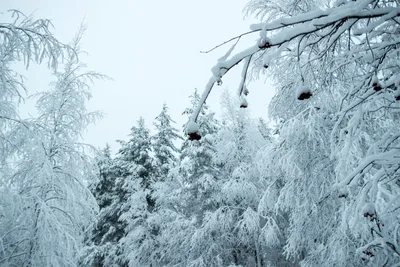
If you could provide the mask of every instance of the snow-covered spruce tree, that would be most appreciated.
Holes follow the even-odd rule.
[[[398,156],[399,140],[398,122],[399,96],[399,68],[398,64],[399,42],[399,3],[395,1],[378,0],[344,1],[289,1],[279,2],[254,0],[249,3],[249,12],[258,14],[263,22],[251,26],[250,33],[259,33],[260,37],[255,45],[232,56],[234,45],[213,69],[213,73],[199,104],[190,121],[195,122],[201,107],[215,83],[219,82],[232,67],[243,61],[243,74],[239,94],[243,94],[250,64],[257,70],[263,70],[277,81],[277,92],[270,106],[270,115],[275,119],[283,122],[283,130],[286,136],[311,145],[306,149],[297,152],[291,147],[286,147],[287,152],[294,154],[299,163],[288,162],[287,168],[283,175],[295,167],[304,174],[304,179],[294,179],[294,173],[286,178],[280,202],[283,208],[292,202],[289,229],[299,234],[289,238],[285,251],[289,257],[296,251],[302,263],[311,266],[334,266],[339,262],[349,262],[353,265],[392,265],[399,262],[398,227],[397,219],[399,215],[397,200],[400,192],[397,180],[400,163]],[[307,232],[302,236],[301,223],[314,217],[308,226],[317,228],[327,220],[333,229],[323,230],[321,238],[315,241],[316,245],[311,245]],[[324,186],[317,196],[308,192],[321,181],[305,181],[324,168]],[[287,194],[285,190],[306,187],[308,182],[310,187],[296,195]],[[316,216],[305,216],[303,203],[315,208],[307,212]],[[310,153],[315,154],[319,164],[313,164],[308,158]],[[337,205],[331,217],[323,211]],[[308,124],[310,133],[298,130]],[[290,202],[282,202],[284,197],[290,195]],[[326,124],[327,130],[318,129]],[[337,203],[337,197],[341,196],[341,203]],[[284,138],[282,146],[289,141]]]
[[[218,170],[213,161],[213,137],[217,131],[218,127],[218,123],[213,117],[213,113],[209,112],[207,106],[203,106],[202,112],[199,118],[199,131],[202,137],[201,139],[190,142],[187,139],[182,146],[181,150],[181,154],[178,166],[171,169],[166,180],[156,183],[155,187],[156,207],[156,211],[152,218],[160,225],[158,237],[159,246],[156,251],[159,259],[156,266],[198,266],[195,264],[200,264],[201,259],[196,259],[197,251],[206,244],[197,244],[194,236],[196,229],[200,228],[206,211],[210,209],[214,209],[213,195],[216,191],[216,182],[218,175]],[[192,105],[184,111],[185,115],[190,116],[194,107],[198,104],[199,96],[196,91],[190,97]]]
[[[198,224],[201,224],[203,213],[212,203],[208,203],[207,196],[213,191],[211,185],[214,184],[218,176],[218,170],[213,161],[213,156],[215,151],[214,146],[214,138],[219,128],[219,123],[214,117],[214,113],[210,111],[207,105],[203,105],[200,117],[198,121],[199,127],[199,132],[202,137],[200,140],[194,141],[185,140],[182,146],[180,156],[180,164],[172,171],[172,175],[179,175],[180,182],[185,192],[182,192],[189,198],[186,202],[186,210],[191,217],[193,215]],[[192,106],[186,109],[183,114],[191,117],[194,108],[199,104],[199,96],[196,89],[194,93],[190,97]],[[194,200],[194,203],[189,203]]]
[[[128,234],[127,239],[131,248],[129,256],[129,262],[130,266],[159,266],[158,262],[160,255],[157,251],[159,247],[158,237],[161,219],[154,209],[149,212],[144,205],[140,206],[141,202],[143,205],[146,196],[145,191],[138,191],[131,200],[139,204],[135,214],[137,218],[132,226],[132,232]],[[174,141],[182,138],[172,126],[173,121],[168,113],[168,106],[164,104],[161,112],[156,118],[154,124],[156,128],[157,132],[152,138],[152,150],[154,153],[154,171],[153,175],[154,179],[151,183],[148,193],[152,195],[155,207],[157,204],[157,199],[153,196],[154,188],[154,183],[165,181],[171,168],[177,166],[179,149],[175,146]]]
[[[168,113],[168,108],[166,104],[164,104],[161,112],[155,119],[154,124],[156,128],[156,134],[152,138],[153,142],[152,144],[154,155],[155,160],[156,176],[157,181],[165,179],[170,169],[176,166],[178,160],[177,157],[179,150],[175,145],[174,142],[183,138],[178,134],[178,130],[174,128],[172,124],[175,123],[171,118]]]
[[[118,266],[117,261],[120,249],[118,242],[125,234],[126,223],[119,221],[119,214],[122,204],[124,194],[122,190],[117,190],[117,186],[121,184],[120,171],[111,155],[110,147],[107,145],[104,149],[100,151],[96,161],[99,168],[99,179],[90,185],[91,191],[95,198],[100,209],[96,221],[86,233],[85,247],[81,252],[79,266]]]
[[[106,157],[99,163],[105,162],[102,176],[99,184],[95,187],[95,191],[101,191],[103,187],[106,191],[107,201],[103,206],[99,203],[101,209],[99,214],[97,223],[93,226],[80,262],[80,266],[132,266],[131,261],[132,253],[136,253],[141,244],[142,233],[141,229],[145,226],[146,217],[150,211],[154,208],[154,200],[150,193],[151,184],[153,183],[154,171],[153,160],[150,156],[151,148],[151,140],[149,131],[146,127],[143,118],[139,118],[136,126],[131,127],[130,139],[127,141],[120,141],[121,147],[114,160]],[[99,196],[99,193],[94,193],[95,196]]]
[[[122,206],[122,212],[118,220],[126,222],[126,234],[121,241],[121,245],[123,250],[123,256],[129,266],[142,266],[143,257],[150,262],[153,260],[150,255],[145,255],[152,252],[152,248],[156,246],[154,225],[149,222],[148,218],[153,211],[155,206],[155,199],[152,193],[152,189],[155,179],[155,174],[154,161],[150,154],[151,152],[151,139],[149,131],[145,124],[144,118],[140,118],[135,126],[131,128],[130,140],[127,142],[121,142],[121,148],[117,157],[118,163],[125,172],[123,187],[129,193],[126,201]]]
[[[88,146],[79,142],[82,133],[86,127],[98,117],[98,113],[89,113],[86,109],[85,104],[90,95],[90,85],[93,80],[104,76],[94,72],[82,72],[84,67],[77,59],[76,54],[71,54],[68,58],[62,71],[54,72],[57,80],[51,84],[51,89],[40,93],[36,95],[37,101],[38,118],[30,120],[27,132],[25,123],[17,125],[12,129],[15,138],[10,141],[16,143],[18,139],[24,139],[18,144],[20,153],[16,154],[16,164],[11,176],[6,177],[7,182],[20,199],[22,209],[12,229],[8,229],[9,232],[20,231],[19,238],[12,243],[7,243],[4,250],[6,254],[1,263],[7,266],[73,266],[77,264],[77,254],[81,247],[83,239],[83,231],[94,220],[94,216],[97,206],[84,181],[90,179],[95,173],[95,167],[91,160],[86,153]],[[80,31],[72,42],[72,47],[79,55],[79,42],[83,31]]]
[[[138,121],[136,126],[131,127],[130,139],[126,142],[120,140],[121,147],[118,153],[117,162],[123,171],[122,176],[133,176],[137,180],[139,180],[141,188],[149,191],[154,180],[154,165],[152,157],[149,155],[152,149],[151,144],[151,139],[149,129],[146,127],[144,119],[141,117]],[[153,209],[155,203],[149,193],[146,198],[147,200],[147,205],[149,210]],[[125,186],[127,186],[132,179],[125,179]]]
[[[94,182],[90,184],[89,188],[96,200],[98,204],[100,209],[102,209],[107,206],[109,206],[112,201],[112,192],[115,185],[115,171],[113,168],[113,160],[111,154],[111,149],[108,143],[103,149],[99,151],[96,158],[96,162],[98,166],[99,172],[99,179],[95,180]]]

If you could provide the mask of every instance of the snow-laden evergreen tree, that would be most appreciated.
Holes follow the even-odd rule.
[[[112,201],[112,191],[115,185],[115,172],[113,169],[113,160],[111,154],[111,147],[107,144],[103,149],[99,151],[96,160],[99,170],[99,178],[90,184],[90,189],[97,202],[99,206],[100,210],[107,206],[109,206]]]
[[[128,193],[126,201],[122,206],[122,212],[118,220],[126,222],[125,237],[120,241],[123,251],[126,262],[130,266],[141,266],[141,258],[146,251],[152,252],[151,248],[155,247],[154,232],[153,226],[149,224],[147,219],[155,207],[155,199],[152,193],[152,189],[155,179],[155,175],[154,160],[150,154],[152,151],[150,131],[146,126],[143,118],[140,118],[135,126],[131,128],[130,139],[126,142],[121,142],[121,148],[118,153],[117,161],[119,166],[124,170],[124,179],[123,188]],[[149,257],[149,261],[153,260]]]
[[[151,139],[149,131],[145,124],[143,118],[140,118],[135,126],[131,127],[130,139],[127,141],[119,141],[121,145],[116,157],[112,161],[105,159],[111,163],[105,165],[104,174],[104,183],[100,182],[96,188],[100,190],[106,183],[111,186],[106,188],[109,193],[109,204],[103,207],[100,211],[98,222],[94,225],[90,239],[83,254],[81,262],[81,266],[129,266],[132,257],[131,254],[136,252],[136,249],[141,245],[136,243],[141,241],[140,230],[144,223],[147,215],[154,207],[154,200],[151,194],[150,189],[154,179],[154,171],[153,160],[150,155],[151,149]],[[138,231],[140,235],[135,235]]]
[[[154,180],[154,166],[153,159],[150,154],[152,150],[150,133],[148,128],[146,127],[144,119],[141,117],[138,121],[136,126],[131,127],[130,139],[126,142],[124,141],[120,141],[121,147],[118,153],[117,161],[123,172],[122,174],[124,177],[133,176],[129,179],[125,179],[125,186],[128,186],[133,177],[139,181],[141,188],[149,191]],[[154,201],[149,193],[146,197],[149,211],[154,207]]]
[[[159,226],[159,231],[158,238],[159,246],[156,252],[158,259],[157,263],[150,266],[195,266],[199,260],[195,258],[202,245],[196,243],[195,236],[196,229],[200,228],[206,211],[213,208],[214,204],[212,195],[216,192],[216,181],[218,178],[218,170],[213,161],[213,138],[218,129],[218,122],[213,118],[213,114],[208,110],[207,106],[204,106],[200,117],[200,132],[202,136],[200,140],[191,142],[186,140],[182,146],[180,158],[178,166],[171,169],[166,180],[158,182],[155,187],[156,207],[156,211],[152,218]],[[191,106],[184,111],[185,115],[190,116],[199,100],[197,89],[191,97]]]
[[[212,185],[218,177],[218,169],[213,160],[213,156],[215,151],[214,147],[214,139],[219,127],[219,123],[214,117],[214,113],[210,111],[206,104],[202,108],[199,119],[199,129],[202,139],[197,141],[189,141],[186,139],[182,145],[180,156],[180,164],[171,173],[171,175],[177,175],[180,183],[184,190],[182,193],[186,194],[187,200],[185,200],[186,210],[190,216],[200,224],[203,216],[203,211],[206,210],[208,205],[212,205],[212,203],[208,203],[208,197],[212,190]],[[196,89],[194,93],[190,96],[191,106],[182,113],[190,117],[193,112],[193,108],[197,106],[200,98]]]
[[[100,74],[93,72],[84,72],[84,65],[78,61],[76,55],[79,55],[79,41],[84,31],[80,31],[73,41],[71,46],[78,53],[69,55],[62,71],[56,71],[54,74],[57,80],[51,84],[51,89],[40,93],[36,95],[37,101],[38,118],[30,120],[26,123],[20,123],[11,129],[10,143],[18,145],[18,153],[14,156],[15,163],[10,176],[3,177],[10,189],[15,193],[16,205],[2,207],[12,210],[11,219],[16,219],[4,233],[2,230],[2,266],[75,266],[77,262],[77,255],[82,246],[83,232],[94,219],[97,206],[93,197],[86,186],[86,181],[95,175],[95,167],[91,159],[87,154],[87,145],[80,143],[81,135],[88,125],[99,117],[99,113],[91,113],[87,111],[85,105],[90,95],[90,83],[97,78],[104,78]],[[13,240],[8,239],[8,234],[12,234]]]
[[[149,211],[143,204],[146,196],[145,191],[137,191],[132,199],[137,205],[135,212],[136,219],[132,224],[131,233],[128,234],[127,243],[132,248],[129,256],[130,260],[130,266],[158,266],[160,255],[157,250],[159,247],[158,235],[161,222],[159,221],[160,217],[153,208]],[[174,122],[168,114],[168,106],[164,104],[161,112],[156,118],[154,123],[157,132],[152,138],[152,146],[154,154],[154,178],[147,192],[152,195],[152,199],[155,203],[153,204],[157,206],[157,199],[153,196],[154,188],[154,183],[165,181],[171,168],[173,168],[177,165],[179,149],[175,146],[174,141],[182,138],[177,131],[172,125]]]
[[[183,138],[178,134],[178,130],[173,127],[174,122],[171,118],[168,113],[168,108],[166,104],[164,104],[161,112],[155,119],[154,124],[156,128],[156,133],[153,137],[153,144],[152,144],[154,155],[155,162],[155,166],[157,174],[156,180],[163,180],[167,175],[170,169],[177,165],[178,157],[179,150],[174,143],[174,142]]]
[[[95,198],[100,209],[95,223],[87,230],[85,239],[85,247],[81,252],[79,266],[120,266],[118,259],[121,254],[120,244],[118,243],[125,234],[126,222],[120,221],[119,217],[124,200],[126,200],[125,191],[118,188],[121,184],[120,170],[111,155],[110,147],[107,145],[104,149],[100,151],[96,161],[99,168],[99,179],[90,185],[91,191]]]
[[[127,211],[124,217],[128,221],[127,234],[122,241],[122,245],[125,253],[125,257],[127,258],[128,266],[158,266],[159,256],[156,249],[159,249],[158,235],[159,223],[153,215],[155,211],[154,207],[150,207],[148,200],[150,194],[153,202],[154,200],[151,191],[146,189],[141,185],[140,178],[134,177],[130,184],[134,191],[128,200],[131,206]]]

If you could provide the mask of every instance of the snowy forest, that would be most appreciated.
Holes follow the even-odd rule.
[[[159,115],[150,122],[155,130],[149,129],[143,117],[134,124],[125,140],[119,140],[119,149],[114,154],[107,144],[100,150],[81,138],[89,125],[101,119],[102,113],[88,110],[87,105],[97,81],[110,78],[105,74],[94,71],[81,60],[81,41],[85,36],[84,25],[69,43],[59,41],[49,19],[28,16],[17,10],[0,13],[0,266],[37,267],[51,266],[124,267],[204,267],[381,266],[400,267],[400,0],[249,0],[244,9],[245,14],[258,19],[260,23],[249,25],[249,31],[241,33],[205,52],[220,54],[203,89],[187,88],[191,94],[183,114],[187,119],[186,125],[177,125],[170,115],[171,105],[159,106]],[[252,104],[247,98],[251,82],[266,77],[274,81],[275,94],[268,108],[268,120],[251,117],[248,107]],[[45,90],[34,92],[19,71],[16,64],[21,64],[29,71],[32,64],[46,65],[51,72],[53,80]],[[220,107],[209,106],[206,101],[211,91],[222,84],[227,73],[234,68],[242,69],[238,89],[223,91]],[[34,101],[37,112],[28,118],[21,116],[21,106],[26,99]],[[252,35],[255,43],[243,50],[236,48],[242,38]],[[214,114],[218,107],[223,111],[219,117]]]

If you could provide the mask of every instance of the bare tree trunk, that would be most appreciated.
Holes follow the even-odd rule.
[[[262,267],[261,258],[260,259],[259,245],[256,238],[255,239],[255,245],[256,251],[255,251],[257,263],[257,267]]]
[[[33,234],[30,241],[30,245],[29,252],[27,260],[28,260],[26,267],[32,266],[32,257],[34,253],[37,241],[38,223],[40,212],[39,204],[37,201],[35,204],[34,213],[36,216],[35,215],[35,220],[33,228]]]

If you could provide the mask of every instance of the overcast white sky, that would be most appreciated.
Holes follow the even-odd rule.
[[[1,0],[0,13],[9,9],[18,9],[27,14],[34,12],[35,16],[51,19],[55,27],[55,34],[62,42],[69,42],[84,18],[88,28],[81,47],[90,54],[85,60],[90,69],[104,73],[112,77],[113,81],[97,82],[93,89],[93,98],[88,105],[91,110],[101,110],[106,114],[105,118],[89,128],[85,138],[88,143],[102,147],[107,142],[111,144],[114,152],[118,146],[114,143],[116,139],[126,139],[130,128],[140,116],[144,117],[150,128],[154,118],[158,115],[164,102],[170,107],[170,114],[177,123],[176,127],[180,129],[187,118],[180,115],[189,104],[188,97],[197,87],[201,94],[211,74],[211,68],[219,57],[225,53],[229,46],[223,47],[209,54],[202,54],[198,51],[209,49],[222,42],[245,31],[254,20],[244,20],[242,10],[247,0],[204,0],[200,1],[182,0],[116,0],[112,1],[102,0]],[[250,85],[249,104],[254,117],[267,117],[267,105],[273,93],[273,87],[268,83],[264,83],[264,79]],[[223,86],[215,88],[207,102],[211,109],[218,113],[220,106],[219,101],[222,90],[226,87],[235,94],[240,79],[241,65],[223,79]],[[47,69],[34,67],[27,74],[29,90],[34,91],[46,88],[50,80]],[[242,48],[252,44],[257,36],[242,41]]]

